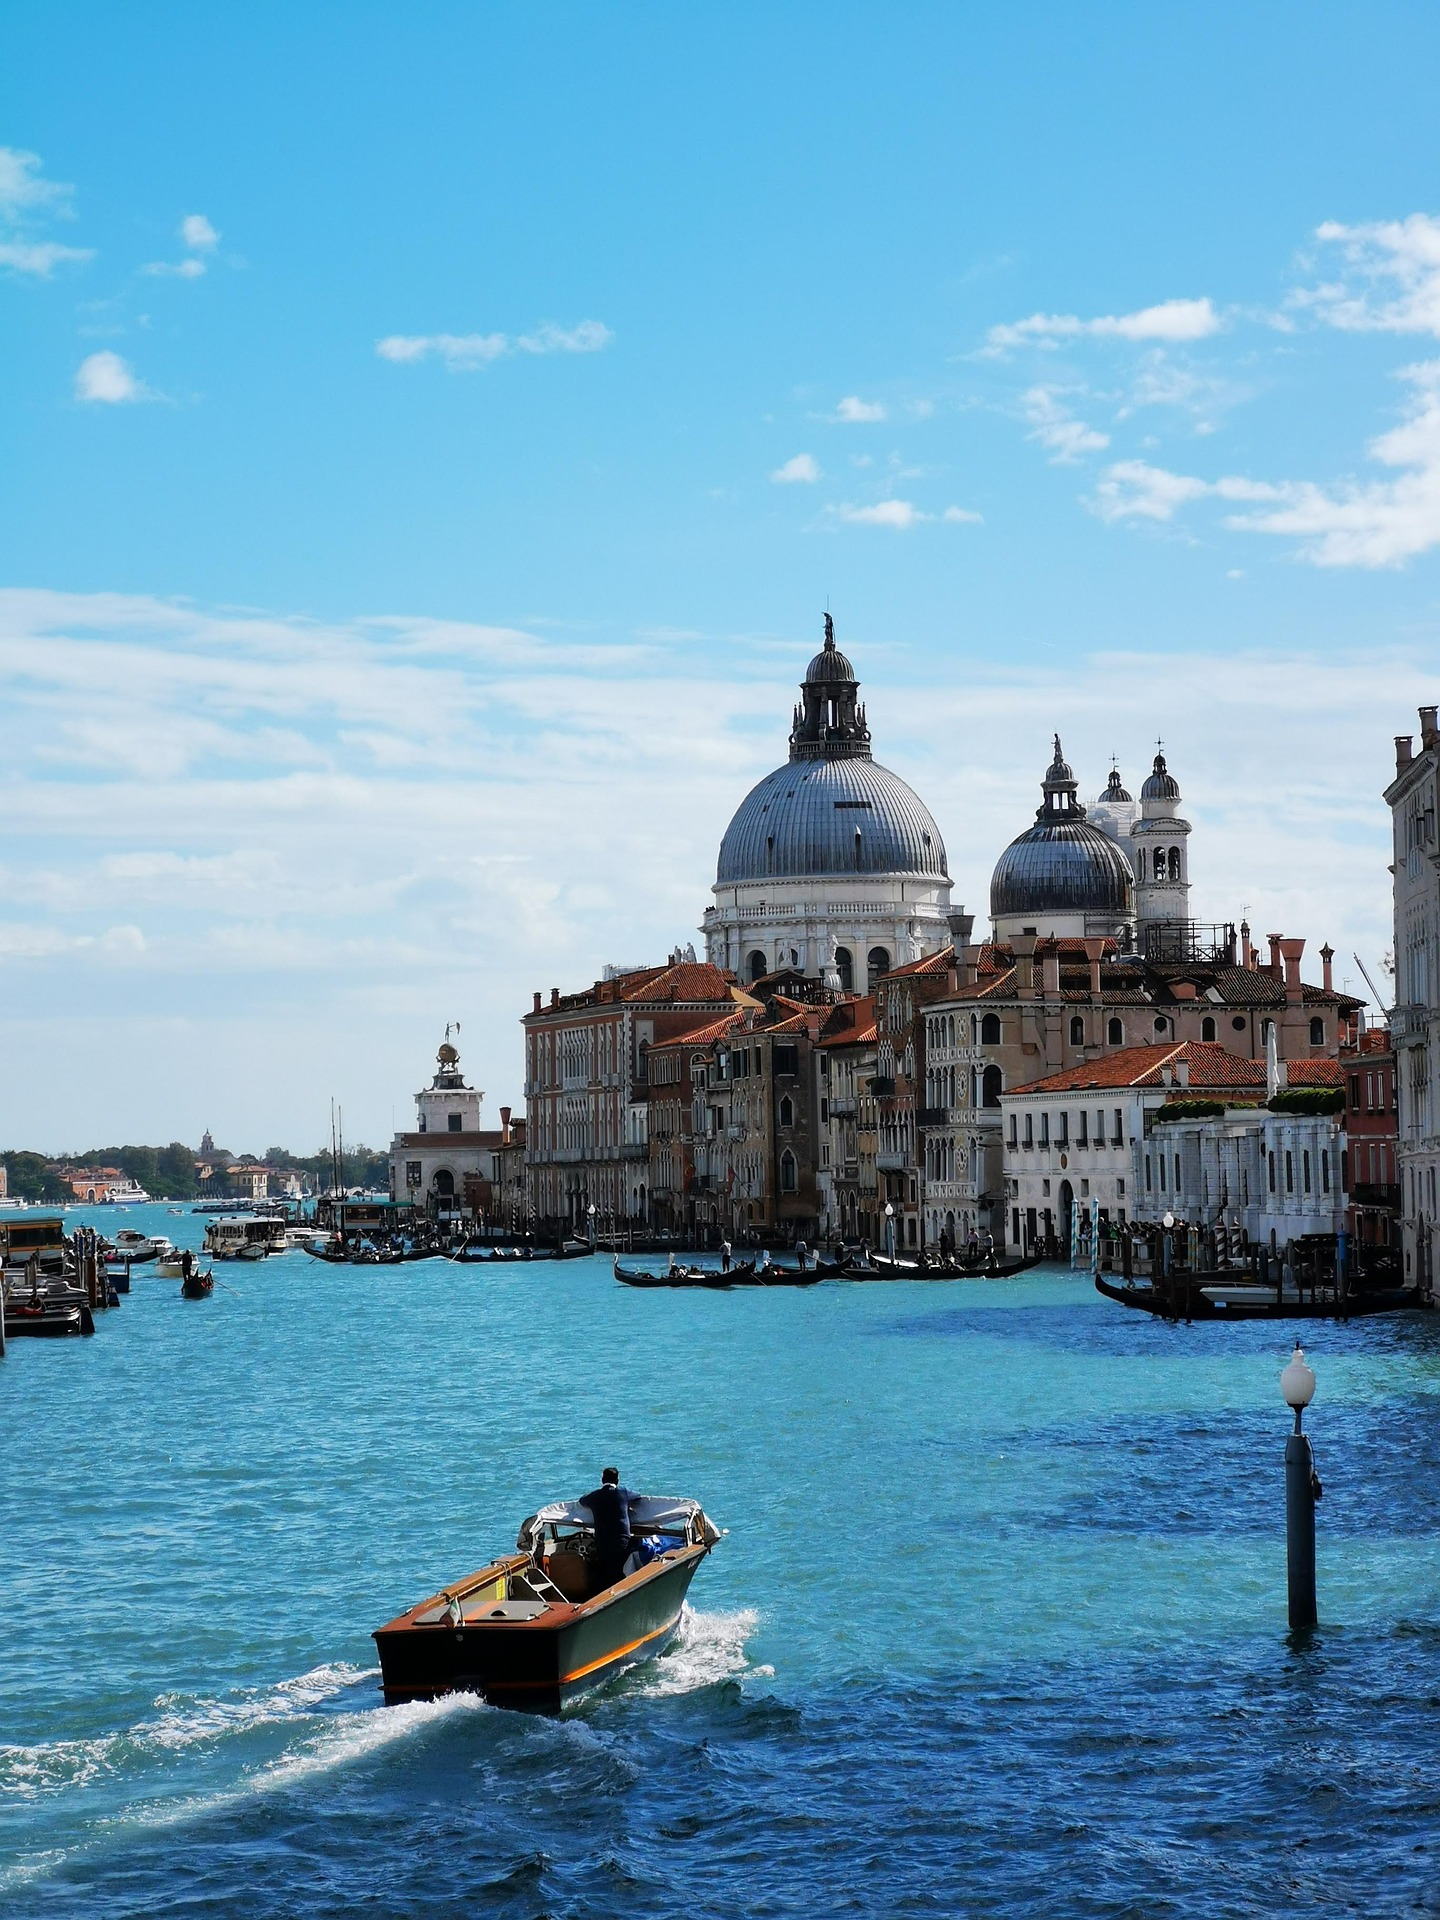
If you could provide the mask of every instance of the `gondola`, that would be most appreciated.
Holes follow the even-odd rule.
[[[1102,1295],[1125,1306],[1173,1321],[1199,1321],[1322,1319],[1344,1320],[1423,1308],[1419,1286],[1337,1291],[1332,1285],[1304,1291],[1251,1283],[1242,1269],[1172,1274],[1163,1285],[1136,1282],[1116,1284],[1096,1274],[1095,1287]]]
[[[930,1281],[968,1279],[999,1279],[1008,1278],[1037,1266],[1042,1258],[1038,1253],[1005,1259],[996,1256],[974,1265],[954,1260],[922,1262],[871,1255],[867,1262],[851,1261],[842,1263],[841,1276],[849,1280],[897,1280]]]
[[[613,1262],[614,1275],[621,1283],[638,1288],[681,1288],[723,1290],[749,1281],[755,1270],[754,1262],[735,1263],[726,1271],[693,1267],[677,1267],[656,1272],[623,1267],[617,1255]]]
[[[461,1264],[501,1264],[508,1265],[533,1262],[549,1262],[587,1257],[592,1251],[588,1244],[575,1243],[557,1246],[474,1247],[467,1243],[446,1257],[453,1262]]]
[[[192,1300],[207,1298],[213,1293],[214,1287],[213,1273],[209,1270],[202,1272],[193,1272],[182,1279],[181,1293],[183,1298]]]
[[[631,1495],[631,1537],[637,1544],[620,1579],[607,1586],[596,1581],[592,1515],[582,1502],[555,1502],[523,1522],[515,1551],[434,1594],[375,1632],[387,1705],[459,1691],[479,1693],[493,1706],[553,1714],[622,1669],[661,1654],[678,1627],[687,1590],[700,1565],[721,1536],[694,1500]]]

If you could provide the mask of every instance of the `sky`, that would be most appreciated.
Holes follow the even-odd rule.
[[[1161,740],[1186,799],[1196,915],[1304,937],[1360,993],[1391,945],[1386,784],[1418,703],[1440,697],[1440,127],[1433,110],[1440,13],[1423,6],[644,7],[255,4],[231,9],[10,0],[0,76],[0,1145],[56,1150],[213,1134],[233,1151],[314,1150],[339,1100],[348,1138],[381,1143],[411,1110],[449,1021],[487,1108],[523,1107],[520,1019],[532,995],[695,941],[724,825],[751,784],[784,758],[792,699],[828,607],[862,682],[877,754],[927,801],[944,834],[957,898],[984,918],[990,868],[1032,815],[1055,730],[1091,799],[1116,758],[1133,791]]]

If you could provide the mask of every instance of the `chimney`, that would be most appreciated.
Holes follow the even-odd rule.
[[[1253,963],[1253,952],[1248,921],[1242,919],[1240,927],[1241,947],[1241,964],[1244,969],[1250,969]]]
[[[1038,941],[1034,934],[1013,935],[1010,943],[1015,956],[1018,990],[1020,997],[1033,998],[1035,993],[1033,960]]]
[[[1284,939],[1279,943],[1283,959],[1287,1003],[1300,1004],[1303,998],[1303,992],[1300,974],[1300,964],[1305,945],[1304,939]]]
[[[963,905],[947,914],[947,922],[951,935],[952,947],[958,962],[971,941],[975,919],[974,914],[966,914]]]
[[[1046,947],[1042,957],[1043,990],[1047,999],[1058,999],[1060,994],[1060,959],[1058,942],[1052,939]]]
[[[1180,1088],[1188,1090],[1190,1085],[1190,1066],[1188,1060],[1181,1060],[1176,1063],[1175,1071],[1177,1084]]]
[[[1411,762],[1412,758],[1412,736],[1395,736],[1396,762],[1396,768],[1397,778]]]
[[[1325,991],[1329,992],[1333,991],[1333,972],[1332,967],[1334,952],[1333,948],[1327,943],[1320,951],[1322,962],[1322,982]]]
[[[1270,958],[1268,970],[1273,978],[1278,981],[1282,979],[1283,975],[1281,952],[1282,936],[1277,933],[1267,935],[1270,948]]]
[[[1089,985],[1092,1001],[1099,1003],[1101,998],[1100,967],[1105,945],[1104,938],[1086,938],[1083,944],[1089,966]]]
[[[512,1109],[508,1106],[500,1106],[499,1111],[501,1123],[501,1147],[508,1147],[511,1143],[511,1115]]]
[[[534,1013],[539,1014],[542,1009],[542,995],[539,990],[535,990],[533,997],[533,1009]]]
[[[1437,736],[1437,706],[1421,706],[1418,710],[1421,728],[1422,750],[1428,750],[1440,743],[1440,736]]]
[[[550,991],[550,1006],[553,1008],[558,1007],[560,999],[560,991],[558,987],[552,987]]]

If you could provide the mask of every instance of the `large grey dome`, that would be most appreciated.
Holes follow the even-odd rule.
[[[1124,851],[1083,817],[1064,820],[1041,820],[1015,839],[1002,855],[992,875],[990,901],[991,918],[1066,912],[1127,916],[1133,912],[1133,873]]]
[[[938,827],[922,802],[900,777],[868,758],[793,760],[764,778],[741,803],[721,843],[717,871],[718,884],[785,878],[901,873],[948,880],[945,849]]]

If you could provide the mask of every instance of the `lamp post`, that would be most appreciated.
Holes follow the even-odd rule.
[[[1287,1440],[1285,1454],[1286,1488],[1288,1613],[1291,1630],[1315,1628],[1317,1622],[1315,1542],[1315,1504],[1323,1491],[1315,1470],[1309,1437],[1302,1432],[1302,1414],[1315,1392],[1316,1378],[1299,1345],[1279,1378],[1282,1394],[1295,1416],[1294,1430]]]
[[[894,1219],[895,1211],[893,1203],[887,1201],[885,1209],[887,1248],[889,1256],[892,1262],[895,1256],[894,1233]]]
[[[596,1250],[596,1205],[592,1202],[588,1204],[587,1212],[590,1244],[592,1253]]]

